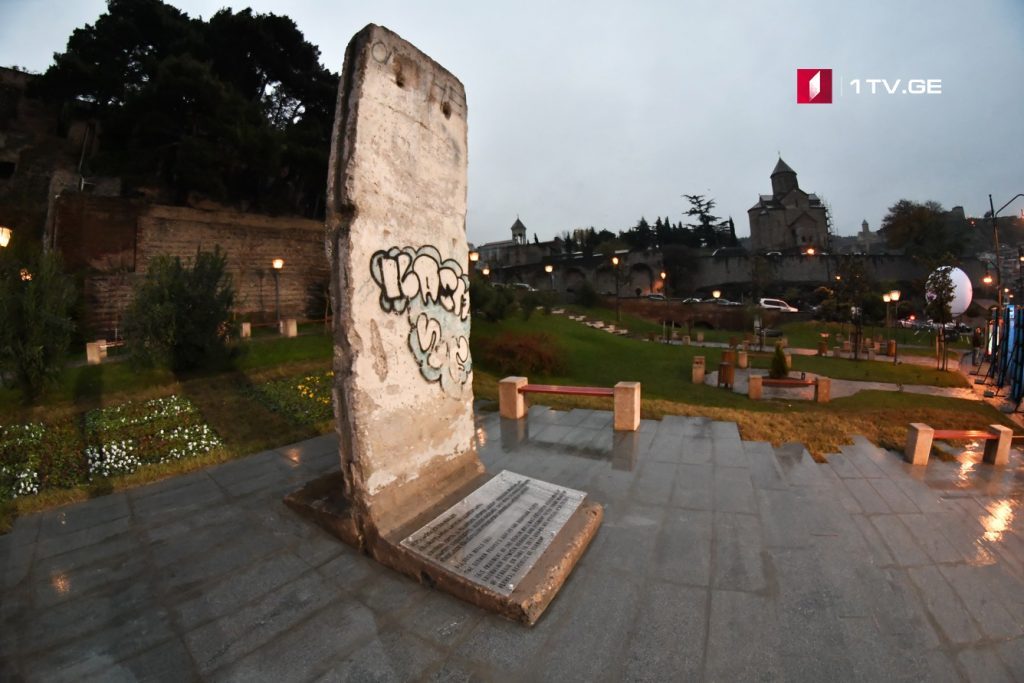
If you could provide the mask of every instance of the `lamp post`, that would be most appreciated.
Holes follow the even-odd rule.
[[[719,299],[721,295],[721,291],[717,289],[712,291],[712,296],[715,300]]]
[[[890,326],[895,327],[898,316],[898,308],[901,295],[900,290],[892,290],[889,294],[890,300],[893,304],[893,313]]]
[[[553,272],[554,268],[552,264],[546,264],[544,267],[544,271],[549,275],[550,283],[550,290],[553,291],[554,287],[554,279]]]
[[[999,320],[1001,318],[1001,310],[1003,303],[1003,289],[1001,281],[1001,261],[997,217],[999,212],[1003,210],[1018,198],[1024,197],[1024,193],[1018,193],[998,209],[994,209],[994,206],[991,193],[989,194],[990,212],[990,216],[992,224],[996,263],[997,306],[1000,312]]]
[[[489,277],[490,273],[491,272],[489,267],[485,265],[482,269],[481,271],[482,275],[486,278]]]
[[[888,336],[888,332],[890,325],[890,307],[891,297],[889,293],[884,293],[882,297],[883,301],[886,305],[885,322],[885,326]]]
[[[620,323],[620,315],[619,274],[619,266],[620,260],[617,255],[613,255],[611,259],[615,284],[616,304],[616,321]]]
[[[284,264],[284,260],[279,258],[272,260],[272,271],[275,282],[275,307],[278,326],[280,328],[281,321],[280,306],[279,283],[279,274]]]

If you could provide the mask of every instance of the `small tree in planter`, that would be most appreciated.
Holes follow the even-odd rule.
[[[773,379],[780,379],[788,376],[788,369],[784,352],[781,344],[776,344],[769,373],[769,377]]]

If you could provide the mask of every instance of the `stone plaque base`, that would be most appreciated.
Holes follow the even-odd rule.
[[[286,504],[350,545],[361,547],[378,561],[426,585],[448,592],[463,600],[532,626],[551,602],[596,533],[603,516],[603,506],[587,501],[584,493],[503,471],[491,480],[485,476],[436,504],[383,537],[360,539],[350,509],[341,495],[340,473],[318,478],[285,498]]]

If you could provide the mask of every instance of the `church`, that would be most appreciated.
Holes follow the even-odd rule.
[[[798,186],[797,173],[780,158],[771,175],[772,194],[759,196],[758,202],[748,210],[751,239],[751,250],[755,253],[772,251],[789,252],[806,252],[810,247],[820,253],[828,244],[827,211],[819,196],[804,191]]]

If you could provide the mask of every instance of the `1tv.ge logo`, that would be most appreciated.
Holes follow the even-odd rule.
[[[797,104],[823,104],[832,103],[832,69],[801,69],[797,68]]]

